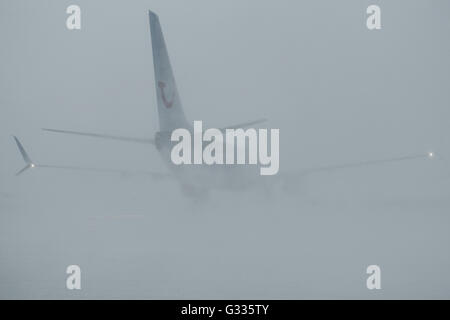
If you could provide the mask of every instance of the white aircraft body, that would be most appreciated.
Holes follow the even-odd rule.
[[[299,180],[301,176],[313,172],[365,166],[398,161],[432,158],[434,154],[430,152],[370,161],[365,161],[321,167],[311,168],[290,173],[280,173],[271,177],[260,177],[258,165],[175,165],[171,160],[171,151],[176,142],[171,142],[171,134],[174,129],[183,128],[193,131],[191,123],[187,121],[183,109],[173,73],[158,16],[149,10],[149,16],[154,66],[155,84],[160,131],[156,133],[154,139],[146,138],[126,137],[113,135],[54,129],[42,129],[51,132],[69,134],[153,145],[159,153],[169,170],[170,174],[154,172],[129,171],[71,166],[47,165],[33,162],[18,139],[14,136],[15,141],[26,164],[27,165],[15,175],[19,175],[30,168],[46,168],[101,171],[106,172],[116,172],[128,174],[147,174],[156,179],[175,178],[180,182],[183,191],[189,196],[201,196],[211,188],[239,189],[254,186],[265,186],[280,181],[287,181],[291,183]],[[226,129],[245,128],[262,123],[267,119],[260,119],[227,127]]]

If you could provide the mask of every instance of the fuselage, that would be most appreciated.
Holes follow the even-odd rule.
[[[255,184],[259,176],[259,166],[246,164],[182,164],[178,165],[174,164],[171,158],[171,153],[172,149],[177,142],[171,141],[171,132],[160,132],[155,133],[155,145],[164,163],[172,173],[180,182],[184,186],[190,186],[198,188],[204,188],[231,189],[236,190],[246,188],[251,185]],[[192,128],[187,129],[192,131]]]

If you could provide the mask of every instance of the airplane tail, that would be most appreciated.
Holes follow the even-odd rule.
[[[26,165],[25,167],[16,173],[16,177],[17,176],[21,174],[28,169],[33,168],[37,167],[36,166],[32,161],[22,145],[16,136],[13,136],[14,139]]]
[[[163,35],[158,16],[150,10],[149,15],[154,67],[156,92],[157,92],[157,102],[160,130],[163,131],[171,131],[178,128],[188,128],[188,123],[184,114],[176,85]]]

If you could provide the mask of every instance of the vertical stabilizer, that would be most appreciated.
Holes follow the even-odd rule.
[[[149,15],[151,35],[155,81],[157,97],[157,104],[159,119],[160,131],[172,131],[178,128],[187,128],[188,124],[184,114],[176,85],[166,46],[159,21],[158,15],[149,10]]]

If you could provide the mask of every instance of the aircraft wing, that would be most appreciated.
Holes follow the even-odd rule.
[[[67,170],[86,171],[97,172],[110,173],[114,173],[124,175],[147,175],[156,180],[161,179],[169,178],[173,177],[169,174],[152,171],[138,171],[140,170],[133,171],[117,169],[110,169],[90,167],[72,166],[52,165],[33,162],[23,146],[17,137],[13,136],[14,139],[19,150],[26,165],[25,167],[16,173],[16,177],[21,174],[28,169],[41,168],[60,169]]]
[[[116,169],[97,168],[93,167],[66,166],[40,164],[36,164],[33,168],[37,167],[38,168],[62,169],[64,170],[87,171],[103,173],[110,173],[123,175],[128,176],[133,176],[146,175],[156,180],[170,178],[171,176],[170,174],[162,173],[151,171],[138,171],[140,170],[135,171]]]
[[[299,177],[304,176],[311,174],[323,172],[329,172],[338,170],[347,169],[366,167],[390,163],[414,160],[431,160],[438,157],[436,153],[432,152],[425,153],[420,153],[403,156],[373,160],[354,162],[344,163],[332,165],[320,166],[307,168],[299,170],[300,171],[280,173],[277,175],[280,180],[281,181],[285,182],[289,185],[297,183]]]
[[[106,139],[123,141],[128,142],[132,142],[146,144],[155,144],[154,139],[142,138],[130,137],[120,136],[105,134],[91,133],[75,131],[63,130],[53,129],[43,128],[42,130],[50,132],[68,134],[86,136],[90,137]]]

